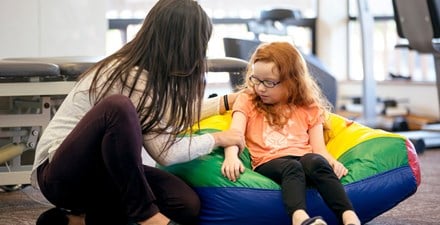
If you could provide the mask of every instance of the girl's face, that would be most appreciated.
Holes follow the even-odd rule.
[[[261,99],[263,103],[268,104],[276,105],[277,104],[282,103],[285,98],[285,90],[283,86],[280,82],[280,76],[278,70],[273,62],[265,62],[259,61],[254,64],[253,69],[253,74],[249,78],[255,92]]]

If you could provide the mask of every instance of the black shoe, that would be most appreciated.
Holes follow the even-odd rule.
[[[302,222],[301,225],[327,225],[327,224],[323,219],[323,218],[319,216],[315,216],[315,217],[310,218]]]
[[[68,212],[67,211],[60,208],[52,208],[42,213],[38,218],[36,222],[36,225],[68,225],[69,220],[67,216]]]

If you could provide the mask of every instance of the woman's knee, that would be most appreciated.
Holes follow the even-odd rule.
[[[102,101],[97,104],[105,105],[107,107],[115,109],[121,109],[134,108],[134,106],[129,97],[119,94],[114,94],[116,95],[111,95],[101,100]]]
[[[109,117],[107,118],[112,118],[115,120],[123,120],[124,123],[132,125],[136,125],[139,124],[138,114],[135,107],[130,98],[126,96],[120,94],[116,94],[107,97],[102,100],[95,107],[100,107],[103,112]]]

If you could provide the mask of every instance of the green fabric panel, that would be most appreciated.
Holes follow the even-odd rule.
[[[363,179],[372,176],[397,168],[408,165],[408,158],[406,145],[404,139],[391,137],[382,137],[378,138],[374,138],[361,143],[355,146],[342,155],[338,160],[339,161],[344,164],[349,171],[348,175],[343,177],[340,181],[344,184],[355,182]]]
[[[349,171],[348,175],[343,177],[341,181],[344,185],[358,181],[397,168],[408,165],[408,160],[406,144],[404,139],[392,137],[379,137],[362,142],[345,152],[338,160],[345,165]],[[280,189],[279,185],[267,178],[251,170],[250,154],[246,148],[240,157],[246,168],[244,173],[240,177],[238,181],[232,182],[225,178],[221,173],[221,167],[224,157],[223,148],[216,148],[211,154],[200,157],[189,162],[174,165],[162,168],[180,177],[192,186],[197,187],[243,187],[267,189]],[[215,129],[205,129],[197,131],[195,135],[219,131]]]
[[[230,181],[221,174],[221,168],[224,158],[223,148],[217,148],[211,153],[188,162],[173,165],[166,167],[159,167],[174,174],[181,178],[193,187],[244,187],[266,189],[280,189],[279,185],[268,178],[258,173],[254,172],[251,168],[250,155],[246,148],[240,156],[241,160],[246,168],[245,171],[236,182]],[[210,133],[219,130],[211,129],[204,129],[196,132],[196,134]]]

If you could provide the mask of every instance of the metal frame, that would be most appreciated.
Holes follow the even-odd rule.
[[[14,147],[21,147],[24,151],[34,149],[38,138],[49,122],[57,100],[58,96],[67,95],[75,83],[74,81],[50,81],[46,82],[22,82],[0,83],[0,97],[41,96],[40,107],[40,113],[24,114],[0,114],[0,128],[15,128],[20,129],[24,127],[30,131],[22,131],[20,130],[15,133],[12,131],[4,131],[0,130],[0,137],[12,136],[12,142],[19,145],[22,141],[19,136],[23,135],[27,135],[27,139],[26,143],[21,143],[22,146],[11,146]],[[30,183],[30,173],[33,165],[22,165],[22,156],[20,155],[0,165],[0,185],[7,185],[26,184]]]

